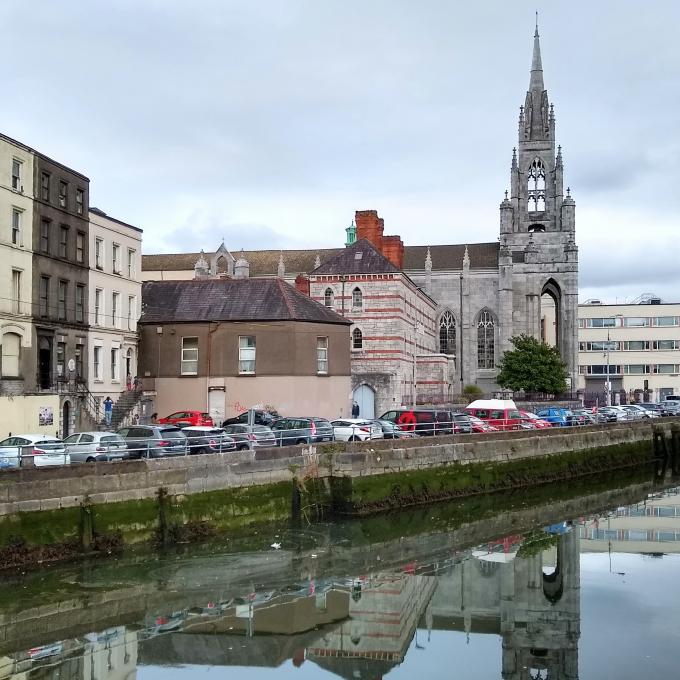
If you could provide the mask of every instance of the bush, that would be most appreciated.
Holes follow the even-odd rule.
[[[463,392],[463,396],[467,398],[468,404],[483,395],[483,391],[480,387],[475,384],[469,384],[464,387]]]

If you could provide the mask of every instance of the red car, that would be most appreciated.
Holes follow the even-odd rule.
[[[166,417],[158,419],[158,424],[171,424],[179,426],[187,425],[196,426],[213,426],[214,424],[213,420],[207,412],[195,411],[182,411],[173,413]]]
[[[523,411],[519,411],[522,418],[532,425],[534,429],[539,429],[550,428],[553,426],[550,422],[539,417],[535,414],[531,412]]]
[[[470,415],[469,418],[472,428],[472,432],[475,433],[494,432],[499,429],[491,425],[487,422],[475,416]]]

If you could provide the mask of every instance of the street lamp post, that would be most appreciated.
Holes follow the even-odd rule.
[[[611,407],[611,389],[610,366],[610,333],[609,329],[607,334],[606,355],[606,378],[605,387],[606,405]]]

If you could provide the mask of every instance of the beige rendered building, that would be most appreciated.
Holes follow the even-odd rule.
[[[237,271],[242,278],[205,278],[189,281],[158,281],[143,283],[144,309],[139,323],[140,341],[139,371],[144,391],[143,416],[152,408],[161,417],[180,410],[208,411],[216,423],[250,408],[272,407],[284,415],[313,415],[330,418],[347,414],[350,395],[350,376],[349,321],[300,292],[281,279],[251,279]]]
[[[110,217],[96,207],[89,210],[89,295],[90,325],[88,343],[89,358],[88,389],[100,404],[109,395],[115,402],[127,388],[128,375],[131,381],[137,374],[138,347],[137,330],[141,296],[141,284],[139,276],[139,265],[142,241],[142,231],[136,227]]]
[[[680,393],[680,304],[663,303],[657,298],[649,297],[637,304],[621,304],[609,305],[594,301],[579,305],[579,388],[585,391],[586,400],[599,397],[599,403],[606,403],[607,371],[611,382],[612,403],[627,401],[661,401],[667,395]]]

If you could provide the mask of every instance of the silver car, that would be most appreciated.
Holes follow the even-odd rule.
[[[42,434],[23,434],[6,438],[0,442],[0,468],[18,468],[25,464],[38,466],[65,465],[70,464],[70,457],[61,440]]]
[[[262,425],[255,425],[251,426],[242,424],[230,424],[223,428],[225,433],[235,441],[237,450],[243,450],[267,447],[273,447],[277,446],[277,441],[274,433],[270,427]]]
[[[127,458],[127,443],[121,436],[113,432],[92,431],[88,432],[76,433],[64,439],[64,444],[71,457],[71,462],[89,462],[119,460]]]

